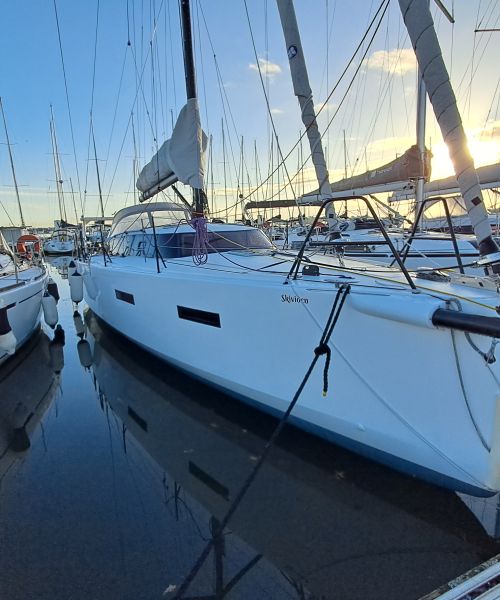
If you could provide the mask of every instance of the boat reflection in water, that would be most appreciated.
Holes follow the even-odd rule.
[[[499,548],[456,494],[397,473],[288,426],[280,438],[229,524],[230,531],[214,544],[211,556],[189,589],[185,598],[224,598],[232,588],[231,598],[363,598],[406,599],[417,598],[497,553]],[[105,326],[89,311],[86,316],[88,340],[79,341],[83,366],[92,370],[100,404],[131,467],[149,473],[160,481],[166,510],[174,509],[182,530],[170,534],[178,537],[177,557],[187,558],[179,570],[165,573],[165,587],[180,585],[216,525],[222,519],[265,445],[277,421],[200,384],[152,357]],[[250,582],[259,590],[255,595],[239,595]],[[272,572],[275,576],[273,593],[264,590]],[[193,523],[199,535],[193,537]]]
[[[65,256],[45,256],[44,261],[52,267],[55,267],[62,279],[68,279],[68,273],[69,265],[73,259],[71,255]]]
[[[64,365],[63,351],[64,341],[64,331],[58,326],[51,341],[43,331],[36,333],[22,350],[0,368],[0,480],[17,465],[31,445],[31,437],[39,425],[44,415],[59,390],[60,374]]]

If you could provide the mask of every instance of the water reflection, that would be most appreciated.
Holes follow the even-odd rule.
[[[68,270],[70,262],[73,260],[72,256],[45,256],[44,259],[47,264],[56,269],[58,273],[62,279],[68,279]]]
[[[63,353],[64,335],[60,327],[56,330],[53,341],[44,333],[40,331],[10,360],[0,368],[0,484],[7,472],[11,472],[31,446],[31,436],[40,424],[42,418],[59,390],[60,374],[64,365]]]
[[[244,598],[335,598],[406,599],[417,598],[497,553],[498,548],[457,495],[399,474],[289,427],[283,434],[233,518],[225,535],[216,540],[209,560],[190,587],[185,598]],[[83,367],[90,372],[103,413],[113,434],[120,439],[121,453],[161,483],[164,506],[181,526],[172,533],[176,538],[177,567],[165,573],[165,589],[173,595],[228,508],[256,460],[275,425],[275,421],[180,374],[101,325],[91,313],[87,314],[88,333],[80,336],[78,352]]]

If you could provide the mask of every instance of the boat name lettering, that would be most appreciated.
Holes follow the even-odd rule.
[[[281,298],[282,302],[293,303],[297,303],[308,304],[308,299],[297,296],[291,296],[286,294],[282,294]]]

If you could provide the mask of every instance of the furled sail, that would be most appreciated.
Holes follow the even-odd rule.
[[[190,98],[180,112],[171,137],[160,148],[149,163],[144,166],[137,180],[136,187],[141,193],[141,201],[147,200],[167,187],[179,181],[196,189],[202,189],[204,177],[204,155],[207,145],[207,136],[201,129],[198,103],[196,98]]]
[[[331,192],[333,196],[343,193],[350,195],[373,193],[380,190],[380,186],[393,186],[398,187],[397,184],[401,183],[407,186],[411,181],[421,177],[428,181],[431,171],[430,161],[432,154],[427,150],[423,162],[418,148],[415,144],[407,150],[404,154],[387,164],[359,175],[354,176],[331,183]],[[306,194],[299,199],[299,204],[320,204],[324,196],[317,190]]]
[[[368,187],[374,185],[389,184],[397,182],[407,182],[423,176],[426,181],[429,181],[431,169],[430,164],[431,153],[427,151],[425,161],[421,160],[419,148],[415,145],[410,148],[402,155],[389,163],[359,175],[354,176],[340,180],[331,184],[332,192],[339,192]]]
[[[311,88],[309,82],[301,41],[292,0],[276,0],[279,12],[287,50],[294,91],[298,99],[301,110],[302,121],[305,125],[311,151],[311,155],[321,193],[326,197],[330,197],[331,193],[329,177],[319,131],[317,125]],[[328,218],[336,219],[332,203],[327,210]]]
[[[442,196],[450,194],[456,194],[460,192],[459,184],[455,175],[449,177],[428,182],[424,186],[424,194],[426,197],[433,196]],[[476,171],[481,189],[491,189],[500,187],[500,162],[495,164],[478,167]],[[405,200],[413,199],[415,195],[414,190],[397,191],[393,196],[389,198],[389,202],[395,202]]]
[[[478,242],[480,253],[484,255],[498,252],[498,248],[492,237],[492,233],[472,157],[468,149],[466,137],[455,97],[443,59],[427,0],[399,0],[400,9],[412,43],[428,94],[445,142],[447,144],[458,182]]]
[[[321,204],[323,200],[343,192],[353,195],[364,193],[371,193],[371,189],[379,186],[396,184],[400,182],[406,185],[413,180],[422,177],[428,182],[431,171],[430,161],[432,154],[427,151],[423,162],[418,148],[415,144],[407,150],[404,154],[387,164],[359,175],[346,178],[330,184],[331,191],[330,195],[324,195],[318,190],[305,194],[298,199],[298,203],[302,205],[312,205]],[[288,200],[267,201],[255,201],[247,203],[245,209],[289,207],[296,205],[296,201]]]

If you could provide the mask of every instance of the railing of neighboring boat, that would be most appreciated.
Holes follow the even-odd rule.
[[[438,197],[430,197],[422,200],[419,205],[415,220],[411,229],[409,238],[407,239],[404,247],[401,252],[401,258],[403,263],[405,262],[411,247],[411,244],[415,237],[417,232],[418,226],[421,221],[426,204],[430,203],[432,201],[433,204],[440,200],[443,204],[446,218],[456,258],[457,258],[457,265],[461,274],[465,273],[464,268],[459,251],[455,232],[452,223],[448,205],[445,197],[440,196]],[[393,260],[390,266],[393,266],[395,261]]]
[[[291,278],[296,279],[303,259],[304,253],[308,245],[311,236],[325,208],[333,202],[345,202],[351,200],[359,200],[365,203],[371,215],[381,232],[385,240],[384,244],[388,245],[394,258],[405,277],[410,287],[415,291],[417,288],[404,263],[399,253],[392,242],[382,222],[373,207],[369,199],[363,196],[344,196],[346,197],[331,198],[324,200],[320,207],[297,255],[287,276],[287,280]],[[328,246],[339,247],[339,242],[324,242],[320,246]]]

